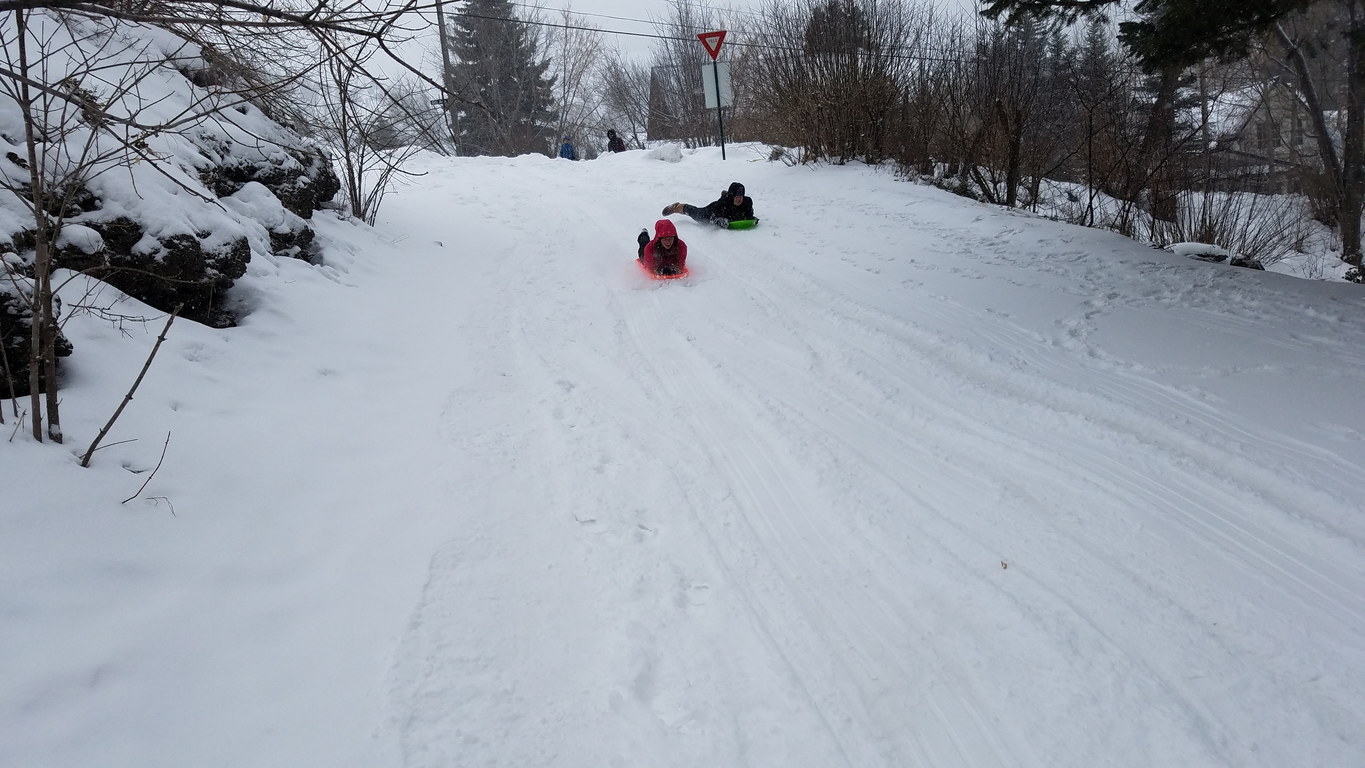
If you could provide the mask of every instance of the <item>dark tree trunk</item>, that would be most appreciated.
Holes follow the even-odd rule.
[[[50,322],[51,306],[51,292],[48,282],[51,268],[49,230],[45,205],[45,191],[38,157],[32,110],[32,98],[28,83],[29,74],[26,17],[21,9],[15,15],[16,40],[20,59],[19,68],[24,78],[20,83],[20,105],[23,112],[35,230],[36,247],[34,269],[34,284],[30,302],[31,324],[29,370],[30,400],[33,438],[40,443],[43,439],[43,419],[41,391],[41,381],[47,357],[46,353],[55,343],[55,337],[49,339],[49,332],[55,329],[55,322]],[[55,392],[47,398],[50,405],[57,402]],[[51,377],[46,385],[55,390],[55,377]]]
[[[1160,71],[1158,85],[1136,156],[1136,161],[1125,184],[1123,199],[1135,204],[1140,198],[1143,190],[1153,186],[1159,172],[1159,166],[1165,162],[1165,153],[1161,151],[1168,147],[1171,132],[1172,108],[1181,71],[1179,67],[1168,67]],[[1160,191],[1152,188],[1153,213],[1157,218],[1161,218],[1155,210]]]
[[[1362,209],[1365,205],[1365,114],[1361,113],[1365,106],[1365,10],[1358,1],[1350,4],[1350,27],[1347,34],[1348,48],[1348,82],[1346,127],[1343,141],[1342,184],[1342,215],[1340,221],[1340,234],[1343,246],[1343,260],[1357,267],[1362,265],[1361,223]]]
[[[1007,109],[997,101],[997,107],[1000,123],[1006,139],[1006,188],[1004,205],[1011,208],[1016,207],[1018,199],[1018,188],[1021,182],[1023,118],[1017,110]]]

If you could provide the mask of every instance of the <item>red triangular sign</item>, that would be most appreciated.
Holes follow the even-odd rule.
[[[716,31],[698,34],[697,36],[712,59],[716,60],[722,44],[727,33],[725,30]]]

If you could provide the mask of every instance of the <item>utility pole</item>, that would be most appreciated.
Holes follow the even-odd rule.
[[[448,48],[447,33],[443,11],[444,0],[436,0],[436,13],[442,62],[442,83],[445,90],[442,101],[447,119],[447,125],[451,139],[453,152],[458,156],[458,138],[456,132],[456,125],[454,105],[454,92],[451,81],[451,65]]]

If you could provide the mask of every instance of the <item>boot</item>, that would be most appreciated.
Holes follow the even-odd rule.
[[[664,208],[661,214],[665,216],[672,214],[682,213],[684,209],[684,203],[676,202]]]

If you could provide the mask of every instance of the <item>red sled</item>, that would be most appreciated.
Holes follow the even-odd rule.
[[[689,276],[689,270],[684,266],[682,271],[676,274],[661,274],[653,272],[646,267],[643,262],[637,259],[636,263],[639,267],[650,279],[657,280],[674,280]]]

